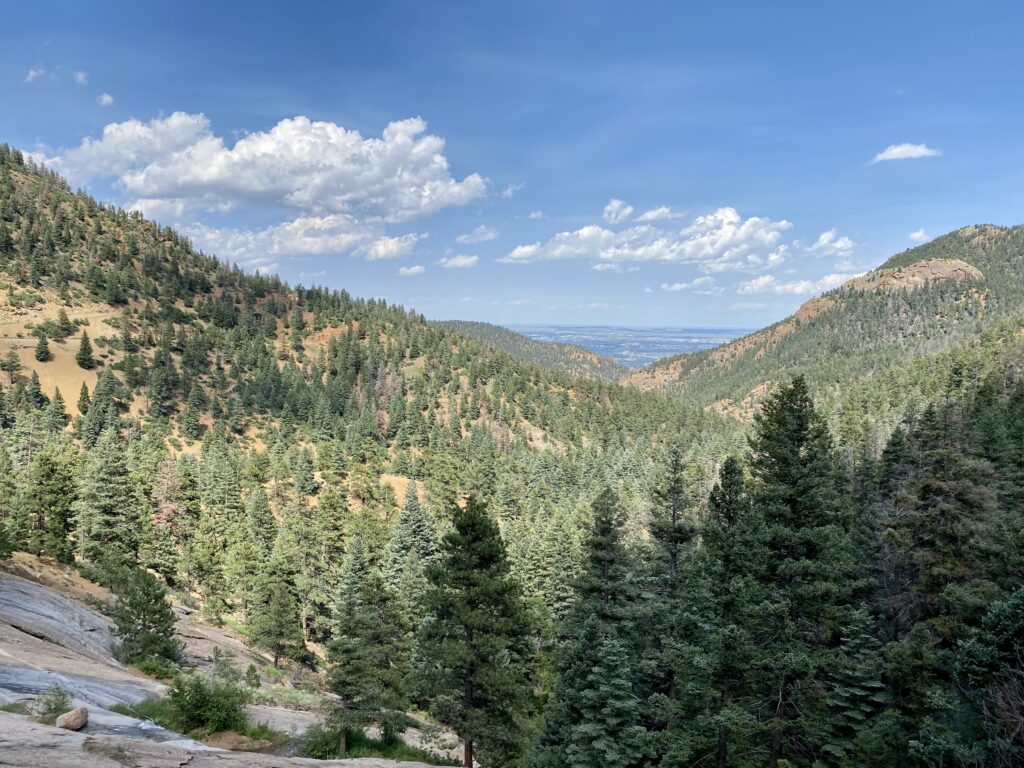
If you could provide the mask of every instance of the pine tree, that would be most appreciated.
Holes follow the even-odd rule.
[[[853,565],[847,512],[838,494],[838,478],[833,447],[826,425],[814,408],[805,380],[798,377],[767,399],[755,420],[755,433],[751,440],[750,468],[755,481],[754,502],[766,525],[768,556],[763,582],[777,608],[774,625],[766,623],[764,630],[772,639],[771,677],[764,697],[773,709],[770,726],[772,735],[768,766],[777,766],[789,753],[793,740],[827,740],[828,722],[820,684],[838,660],[835,650],[844,622],[844,607],[851,597]]]
[[[49,347],[46,335],[44,334],[40,334],[34,351],[34,356],[37,361],[42,362],[46,362],[52,359],[52,353]]]
[[[566,765],[575,768],[602,768],[606,766],[639,766],[647,763],[651,750],[649,734],[640,723],[640,703],[634,693],[629,671],[631,666],[628,648],[613,635],[602,633],[598,620],[592,616],[585,624],[582,633],[574,644],[559,683],[563,692],[554,698],[568,711],[557,714],[572,724],[565,735],[564,756],[552,763],[538,761],[537,765]]]
[[[555,688],[546,708],[544,729],[529,762],[536,768],[553,768],[560,766],[643,765],[649,756],[650,738],[640,721],[641,711],[636,688],[638,681],[638,657],[647,641],[635,631],[642,617],[638,600],[639,596],[629,556],[621,540],[619,498],[607,488],[592,502],[593,523],[584,550],[582,572],[574,585],[575,603],[562,631],[573,640],[559,660]],[[614,659],[614,673],[600,660],[605,653]],[[597,668],[600,675],[609,675],[604,680],[594,674]]]
[[[88,411],[91,404],[91,400],[87,384],[83,381],[80,389],[80,393],[77,403],[77,408],[80,414],[84,416]]]
[[[63,563],[72,563],[73,557],[70,535],[76,491],[74,474],[67,458],[58,454],[52,448],[46,448],[33,456],[31,463],[23,475],[17,501],[18,513],[25,520],[26,544],[29,551],[54,558]]]
[[[272,653],[274,666],[278,666],[281,657],[301,658],[305,651],[299,600],[296,590],[294,568],[283,550],[280,536],[273,554],[257,575],[248,607],[249,638],[253,644]]]
[[[22,367],[19,356],[14,350],[9,350],[0,363],[0,369],[7,373],[9,377],[9,383],[13,386]]]
[[[126,459],[124,442],[114,429],[106,429],[89,452],[79,482],[78,498],[74,505],[76,512],[75,531],[80,554],[87,560],[97,562],[107,560],[130,563],[136,563],[140,541],[140,504],[135,492]]]
[[[409,707],[408,692],[410,670],[408,632],[397,596],[385,583],[379,571],[374,570],[365,576],[355,602],[350,604],[343,595],[338,602],[341,612],[335,619],[336,632],[328,645],[328,659],[333,665],[329,677],[330,687],[340,701],[331,720],[343,734],[338,757],[344,757],[346,751],[345,734],[349,731],[360,732],[371,724],[378,724],[386,740],[392,740],[404,727],[404,711]]]
[[[92,345],[86,332],[84,330],[81,337],[80,345],[75,358],[78,365],[84,369],[90,369],[95,368],[96,362],[93,356],[93,352]]]
[[[523,750],[526,721],[531,711],[531,651],[525,607],[516,584],[511,580],[505,549],[497,527],[482,504],[471,497],[464,510],[456,508],[452,529],[443,540],[442,561],[428,570],[431,586],[426,602],[432,619],[420,630],[419,647],[422,692],[431,702],[431,711],[438,720],[454,730],[464,744],[464,766],[471,768],[477,750],[485,763],[512,765]]]
[[[117,654],[118,658],[126,664],[136,664],[148,661],[160,661],[179,662],[181,653],[181,645],[174,635],[176,618],[166,598],[166,591],[159,581],[145,570],[134,569],[125,573],[115,586],[117,601],[113,616],[116,632],[121,641]]]
[[[433,563],[437,556],[437,540],[432,518],[420,503],[416,494],[415,482],[410,482],[408,488],[403,509],[392,531],[386,555],[384,573],[389,586],[393,589],[397,587],[402,578],[409,555],[414,552],[417,559],[424,567]]]

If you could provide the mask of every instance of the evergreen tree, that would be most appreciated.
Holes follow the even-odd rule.
[[[408,488],[403,509],[392,531],[386,555],[384,572],[388,585],[393,589],[397,587],[401,580],[410,554],[414,552],[419,563],[425,567],[433,563],[437,556],[437,541],[433,521],[429,513],[423,508],[416,494],[415,482],[410,482]]]
[[[80,345],[75,358],[77,363],[81,368],[90,369],[95,368],[96,364],[93,354],[92,345],[86,332],[84,330],[81,337]]]
[[[441,562],[427,570],[432,587],[427,596],[428,613],[433,618],[420,629],[419,650],[422,689],[436,718],[457,733],[464,744],[464,766],[471,768],[477,751],[485,763],[513,765],[524,748],[526,724],[531,708],[531,652],[525,608],[517,586],[511,579],[505,549],[497,527],[482,504],[471,497],[464,510],[456,508],[452,528],[443,541]]]
[[[88,453],[79,482],[78,497],[74,505],[76,511],[75,530],[79,551],[84,559],[94,562],[107,560],[128,563],[136,563],[140,541],[140,504],[135,492],[126,459],[124,441],[114,429],[107,429]]]
[[[49,347],[46,335],[44,334],[40,334],[34,351],[34,356],[37,361],[42,362],[46,362],[52,359],[52,353]]]
[[[766,755],[760,718],[762,701],[757,694],[761,671],[769,662],[762,640],[762,628],[772,615],[766,603],[767,588],[763,584],[768,555],[767,540],[762,519],[746,490],[742,464],[734,457],[727,458],[721,469],[719,482],[711,492],[701,534],[702,545],[685,568],[686,601],[676,608],[677,633],[667,652],[677,684],[668,701],[665,719],[670,725],[664,766],[685,766],[712,761],[716,767],[763,765]]]
[[[248,605],[249,636],[254,645],[272,652],[274,666],[278,666],[282,656],[293,658],[304,658],[305,650],[299,600],[296,590],[294,569],[279,537],[273,554],[258,574],[253,589],[253,596]]]
[[[765,523],[768,555],[763,584],[776,608],[773,621],[762,628],[772,638],[764,705],[772,707],[769,766],[778,766],[783,759],[796,760],[792,747],[799,742],[809,754],[800,756],[801,764],[813,762],[813,755],[830,740],[823,681],[841,660],[836,648],[847,614],[843,611],[851,596],[853,567],[848,515],[838,493],[839,481],[833,447],[826,425],[814,408],[805,380],[798,377],[768,398],[755,418],[755,433],[751,440],[750,468],[754,479],[754,502]]]
[[[33,456],[28,468],[22,476],[17,502],[18,512],[24,521],[25,545],[29,551],[54,558],[63,563],[71,563],[74,559],[69,535],[71,528],[76,491],[74,474],[68,459],[51,448],[46,448]]]
[[[408,630],[397,597],[386,585],[379,571],[372,571],[363,578],[362,585],[353,603],[343,594],[338,599],[339,614],[335,618],[336,630],[328,646],[328,659],[333,664],[329,677],[330,685],[339,702],[332,719],[342,736],[338,757],[344,757],[346,751],[345,734],[349,731],[360,732],[373,723],[379,726],[386,740],[392,740],[404,727],[404,711],[409,707],[408,690],[410,672]]]
[[[145,570],[134,569],[125,572],[115,585],[117,600],[113,616],[116,632],[121,641],[117,654],[122,663],[133,664],[149,661],[179,662],[181,653],[181,645],[174,635],[176,618],[166,598],[166,591],[159,581]]]

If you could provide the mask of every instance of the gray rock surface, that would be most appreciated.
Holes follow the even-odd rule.
[[[40,725],[20,716],[0,713],[0,765],[10,768],[122,768],[129,766],[135,768],[273,768],[429,768],[424,763],[365,758],[328,761],[283,757],[253,753],[186,749],[164,743],[127,739],[114,736],[94,736]]]

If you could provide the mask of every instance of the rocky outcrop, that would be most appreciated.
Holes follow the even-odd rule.
[[[88,724],[88,710],[84,707],[79,707],[59,715],[55,722],[55,727],[73,731],[80,731]]]
[[[429,768],[424,763],[365,758],[328,761],[273,756],[254,753],[204,750],[110,736],[96,736],[40,725],[20,716],[0,713],[0,765],[16,768],[103,768],[181,768],[186,765],[190,768]]]

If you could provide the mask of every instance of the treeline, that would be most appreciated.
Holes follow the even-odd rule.
[[[538,341],[503,327],[482,322],[450,320],[432,323],[452,332],[472,338],[505,352],[516,359],[536,364],[543,368],[559,371],[571,375],[613,382],[618,381],[627,370],[617,364],[613,358],[598,355],[578,345],[554,342]]]

